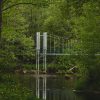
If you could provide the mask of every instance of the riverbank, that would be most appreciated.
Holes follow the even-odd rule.
[[[1,71],[2,75],[4,72],[4,74],[8,73],[9,75],[9,73],[14,74],[25,75],[29,75],[33,77],[41,77],[39,78],[47,77],[51,77],[55,78],[58,77],[62,77],[66,79],[64,80],[68,80],[73,79],[77,76],[75,74],[69,73],[62,71],[52,72],[52,73],[47,71],[47,73],[45,73],[45,72],[40,70],[39,72],[39,76],[36,70],[30,69],[32,70],[22,69],[16,69],[18,70],[9,71],[11,72],[7,71]]]
[[[89,91],[91,90],[73,90],[74,93],[85,94],[99,94],[100,96],[100,91],[93,90]]]

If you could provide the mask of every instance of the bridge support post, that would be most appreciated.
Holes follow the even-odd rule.
[[[39,76],[39,60],[40,48],[40,32],[37,32],[36,35],[36,72]]]
[[[47,32],[44,32],[43,35],[43,67],[45,74],[47,70],[46,60],[47,60],[46,56],[47,50]]]
[[[43,69],[46,74],[47,68],[46,60],[47,62],[46,54],[46,50],[44,50],[43,55]]]

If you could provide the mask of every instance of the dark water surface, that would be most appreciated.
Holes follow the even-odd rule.
[[[100,100],[100,95],[92,94],[85,94],[81,93],[79,94],[80,93],[77,94],[72,91],[73,89],[74,81],[72,80],[66,80],[66,79],[62,77],[48,76],[50,77],[45,76],[39,77],[35,77],[31,75],[2,75],[2,77],[0,77],[0,100],[39,100],[36,98],[40,98],[40,100]]]

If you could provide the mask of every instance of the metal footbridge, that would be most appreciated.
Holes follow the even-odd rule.
[[[37,32],[36,35],[36,69],[38,74],[39,74],[39,70],[40,70],[39,66],[40,62],[40,58],[42,55],[43,59],[43,69],[46,74],[47,66],[46,64],[47,60],[47,56],[72,56],[70,55],[75,56],[86,56],[91,55],[100,56],[100,53],[90,54],[89,54],[79,46],[83,46],[84,42],[85,41],[82,41],[79,39],[69,37],[59,36],[47,33],[48,32],[44,32],[40,34],[40,32]],[[87,46],[95,45],[99,45],[99,43],[94,43],[88,42],[86,43],[90,45]]]

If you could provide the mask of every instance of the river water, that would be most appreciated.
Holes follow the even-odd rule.
[[[73,92],[74,86],[74,82],[73,78],[72,80],[67,80],[63,77],[51,76],[42,76],[36,77],[32,75],[7,75],[6,77],[5,75],[0,83],[0,100],[37,100],[36,97],[40,99],[39,100],[96,100],[100,100],[100,95],[94,94],[89,94],[77,93],[77,94]]]

